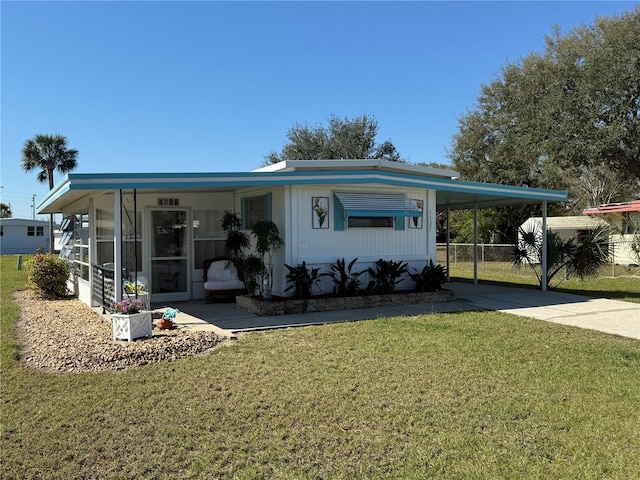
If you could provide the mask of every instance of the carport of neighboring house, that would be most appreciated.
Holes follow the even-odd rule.
[[[238,211],[256,207],[277,219],[285,234],[285,245],[277,260],[281,264],[293,264],[304,257],[300,250],[309,239],[325,238],[333,245],[345,245],[345,229],[365,240],[377,234],[376,239],[412,237],[413,260],[423,261],[428,257],[424,252],[435,255],[435,230],[432,224],[435,212],[465,209],[474,210],[474,282],[477,283],[477,211],[482,208],[519,203],[541,204],[544,224],[548,202],[566,202],[567,192],[460,180],[456,171],[377,160],[315,160],[311,161],[286,161],[249,172],[183,173],[135,173],[67,174],[54,188],[38,207],[38,213],[61,213],[65,216],[76,215],[76,226],[87,226],[91,239],[86,252],[79,252],[69,258],[90,258],[86,269],[90,270],[99,250],[110,242],[113,246],[114,283],[122,284],[122,245],[132,239],[138,239],[141,228],[149,229],[153,212],[160,211],[154,229],[162,228],[161,222],[186,224],[185,218],[195,226],[201,219],[192,214],[181,216],[188,204],[193,211],[205,210],[205,206],[194,206],[198,202],[217,203],[220,210]],[[349,215],[371,218],[382,217],[390,220],[383,229],[372,229],[369,235],[360,224],[349,221]],[[136,244],[132,250],[134,265],[155,261],[153,249],[160,245],[147,245],[143,259],[143,247]],[[362,211],[350,210],[350,197],[343,192],[354,193],[372,201]],[[333,206],[332,221],[320,221],[318,205]],[[101,239],[101,216],[112,215],[103,219],[116,226]],[[180,255],[180,246],[167,243],[166,248],[177,248],[171,262],[183,261],[182,265],[189,265]],[[400,200],[388,208],[380,206],[385,194]],[[424,229],[416,230],[410,221],[420,215],[424,220]],[[196,248],[196,234],[190,234],[189,252]],[[129,229],[123,230],[123,218],[129,222]],[[88,275],[87,290],[91,289],[92,276]],[[143,226],[141,220],[144,211],[148,223]],[[546,256],[542,257],[542,268],[546,270]],[[211,256],[221,252],[212,247]],[[91,305],[91,298],[80,298]],[[331,251],[334,261],[337,247]],[[393,246],[399,252],[402,244]]]

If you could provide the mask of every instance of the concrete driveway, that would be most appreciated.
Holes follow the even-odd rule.
[[[452,283],[448,286],[456,293],[456,301],[485,310],[494,310],[551,322],[595,330],[636,339],[640,339],[640,304],[600,298],[596,298],[564,293],[526,289],[459,283]]]
[[[264,317],[237,310],[234,304],[206,304],[202,301],[174,303],[171,307],[180,309],[176,322],[183,327],[217,331],[221,336],[232,337],[238,332],[373,319],[383,317],[437,313],[450,313],[464,311],[493,310],[541,320],[595,330],[640,340],[640,304],[554,292],[543,292],[538,290],[463,283],[449,283],[444,286],[454,291],[456,298],[454,302],[385,307]]]

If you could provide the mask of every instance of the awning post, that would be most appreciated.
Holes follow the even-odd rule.
[[[542,257],[541,262],[542,274],[542,278],[541,287],[542,291],[547,291],[547,250],[548,246],[547,237],[547,201],[543,199],[542,206]]]
[[[474,285],[478,285],[478,270],[477,266],[478,248],[478,236],[477,219],[478,207],[476,203],[474,206],[474,214],[473,218],[474,226],[474,282],[473,280]]]
[[[448,207],[446,210],[446,263],[447,277],[447,281],[451,281],[450,268],[450,225],[449,218],[450,214],[450,210]]]
[[[119,190],[117,195],[114,195],[114,271],[115,301],[118,302],[122,300],[122,218],[122,190]]]

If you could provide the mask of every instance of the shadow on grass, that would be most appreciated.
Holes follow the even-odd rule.
[[[514,282],[504,281],[489,280],[483,279],[478,279],[478,284],[482,285],[497,286],[507,287],[514,288],[523,288],[535,290],[539,290],[540,289],[538,285],[527,284]],[[468,283],[469,284],[473,283],[473,279],[462,277],[451,276],[450,282]]]

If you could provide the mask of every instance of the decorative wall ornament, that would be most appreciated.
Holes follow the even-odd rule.
[[[329,229],[329,221],[328,217],[329,213],[329,201],[328,197],[312,197],[312,225],[313,229]]]
[[[424,201],[417,199],[411,199],[412,202],[420,212],[420,215],[416,217],[409,217],[409,228],[418,229],[422,229],[423,221],[423,211]]]

